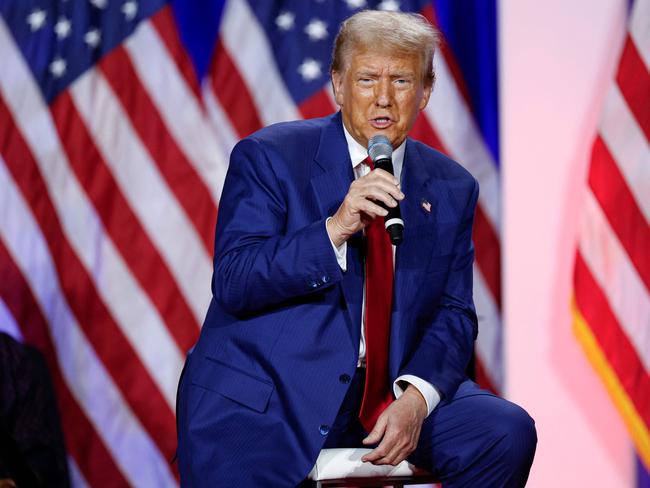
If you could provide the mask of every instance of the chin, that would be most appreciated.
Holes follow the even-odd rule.
[[[377,129],[371,126],[371,130],[368,139],[376,135],[382,135],[386,137],[392,142],[394,138],[394,135],[390,129],[391,128],[385,129]]]

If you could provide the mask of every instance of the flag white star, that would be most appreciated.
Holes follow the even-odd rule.
[[[64,17],[60,17],[54,27],[54,31],[58,39],[63,39],[69,36],[71,29],[71,24],[69,20]]]
[[[99,9],[101,9],[105,8],[107,4],[107,0],[90,0],[90,3],[94,6]]]
[[[130,0],[125,2],[122,6],[121,10],[125,17],[127,21],[133,20],[137,14],[138,6],[137,2],[133,0]]]
[[[321,76],[321,63],[311,58],[306,58],[300,66],[299,65],[298,71],[301,75],[304,81],[313,81]]]
[[[399,11],[400,9],[400,2],[399,2],[395,0],[383,0],[378,6],[379,11],[380,10],[389,11]]]
[[[367,2],[366,0],[346,0],[347,5],[350,9],[354,9],[361,8],[366,6]]]
[[[40,9],[34,9],[27,17],[27,22],[30,26],[32,32],[39,30],[45,23],[47,15],[45,11]]]
[[[99,44],[101,40],[101,32],[97,29],[92,29],[84,34],[84,42],[91,48],[96,48]]]
[[[291,12],[285,11],[276,17],[275,21],[278,28],[284,31],[288,31],[294,27],[295,19],[295,15]]]
[[[310,40],[315,41],[321,40],[327,37],[328,34],[327,29],[327,24],[319,19],[312,19],[309,23],[305,28],[305,33],[309,36]]]
[[[67,64],[65,60],[59,57],[57,57],[51,62],[49,66],[49,70],[55,78],[59,78],[65,74],[67,68]]]

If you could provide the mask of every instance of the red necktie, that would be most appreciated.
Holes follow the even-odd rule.
[[[361,423],[368,432],[373,428],[380,414],[392,401],[392,395],[389,384],[388,363],[390,328],[390,318],[392,306],[393,286],[393,262],[392,247],[384,225],[384,217],[377,217],[365,228],[366,244],[366,278],[365,282],[366,292],[365,338],[366,344],[366,379],[363,399],[359,415]],[[373,170],[374,166],[369,156],[364,162]]]

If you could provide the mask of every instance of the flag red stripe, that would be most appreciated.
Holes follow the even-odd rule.
[[[64,380],[56,358],[55,349],[49,334],[48,324],[25,278],[13,261],[2,240],[0,238],[0,296],[16,320],[26,342],[36,347],[44,354],[53,383],[66,446],[88,482],[92,486],[101,486],[108,479],[113,480],[116,485],[127,486],[127,482],[118,468],[103,442],[74,398]]]
[[[44,181],[32,154],[16,126],[4,101],[0,96],[0,133],[5,135],[4,144],[1,149],[8,168],[32,211],[45,237],[60,279],[63,292],[80,325],[115,382],[149,434],[166,458],[171,458],[175,450],[175,422],[173,413],[152,380],[137,354],[124,336],[100,297],[91,278],[67,240]]]
[[[98,64],[119,99],[135,130],[151,155],[161,174],[181,205],[200,236],[207,253],[211,255],[213,248],[213,231],[217,211],[209,190],[204,182],[182,152],[174,139],[169,133],[156,106],[143,86],[124,47],[118,46]]]
[[[623,176],[602,138],[598,136],[594,144],[589,175],[589,184],[615,233],[626,251],[648,291],[650,291],[650,228],[628,187]]]
[[[68,92],[63,92],[53,103],[50,108],[65,151],[73,170],[102,220],[104,226],[127,263],[133,276],[147,293],[182,351],[187,351],[195,342],[198,334],[199,326],[167,266],[130,207],[98,151],[94,142],[75,107]]]
[[[181,41],[174,17],[171,7],[167,5],[149,19],[158,33],[166,47],[168,53],[175,63],[179,71],[196,97],[199,104],[202,104],[202,99],[200,91],[200,85],[191,60]]]
[[[301,115],[304,119],[322,117],[332,113],[338,109],[333,104],[327,92],[327,88],[324,87],[309,98],[303,101],[298,108]]]
[[[242,138],[261,128],[262,124],[257,108],[250,94],[242,77],[225,47],[220,39],[217,44],[214,60],[211,71],[211,78],[212,88],[238,136]]]
[[[475,247],[475,256],[476,262],[481,271],[495,302],[498,309],[501,309],[502,298],[501,291],[501,261],[500,242],[494,229],[491,225],[480,203],[476,208],[473,231],[473,239]]]
[[[650,73],[647,68],[638,51],[634,42],[628,34],[622,55],[617,75],[617,82],[624,98],[635,118],[645,135],[646,139],[650,141]]]
[[[610,307],[607,298],[593,277],[580,252],[577,252],[574,274],[574,281],[577,305],[622,385],[646,425],[650,425],[650,378],[645,370],[636,350],[619,324]]]
[[[475,247],[475,256],[476,262],[482,273],[498,309],[501,309],[501,262],[500,243],[497,235],[481,206],[480,201],[476,209],[473,230],[473,239]],[[445,148],[426,118],[420,113],[410,134],[414,138],[420,140],[446,154]]]
[[[445,149],[437,134],[433,129],[423,113],[420,113],[417,118],[412,129],[408,135],[413,138],[420,141],[437,150],[446,154]]]

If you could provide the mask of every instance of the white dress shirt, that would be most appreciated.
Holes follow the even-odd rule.
[[[440,395],[434,386],[428,382],[414,375],[402,375],[393,382],[393,392],[397,399],[405,392],[400,383],[405,382],[412,384],[424,397],[429,415],[441,400]],[[371,171],[366,164],[361,164],[368,155],[367,150],[352,137],[344,126],[344,131],[353,168],[355,178],[359,178]],[[392,159],[394,174],[397,180],[401,182],[401,174],[404,158],[406,141],[393,151]],[[365,282],[364,285],[362,311],[361,337],[359,351],[359,366],[365,366],[366,347],[365,340]],[[337,248],[332,244],[339,265],[344,272],[347,268],[346,256],[347,246],[347,241]],[[393,268],[395,261],[395,246],[392,246],[393,254]]]

